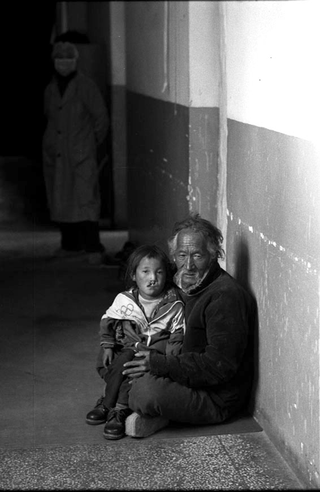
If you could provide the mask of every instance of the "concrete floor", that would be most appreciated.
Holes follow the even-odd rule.
[[[1,373],[0,388],[1,402],[0,439],[0,490],[35,490],[96,489],[115,490],[206,489],[253,490],[304,489],[252,416],[245,416],[233,422],[219,426],[193,427],[171,427],[145,439],[125,438],[115,442],[105,440],[102,435],[103,426],[90,426],[85,423],[85,416],[102,392],[103,385],[95,370],[95,359],[97,354],[99,321],[102,315],[122,286],[116,267],[92,266],[82,259],[52,260],[52,253],[59,245],[59,235],[55,229],[10,224],[0,231],[1,340],[0,347]],[[127,239],[126,231],[104,231],[100,236],[110,256],[120,250]]]

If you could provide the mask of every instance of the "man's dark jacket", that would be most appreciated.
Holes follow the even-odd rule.
[[[222,408],[232,407],[232,413],[242,407],[247,401],[251,389],[253,373],[253,355],[252,332],[255,320],[255,303],[251,295],[242,288],[240,284],[219,266],[218,262],[214,262],[202,283],[188,294],[181,294],[185,302],[186,332],[181,355],[175,356],[166,356],[154,353],[150,354],[150,372],[158,376],[168,377],[181,384],[192,388],[205,390],[210,398]]]

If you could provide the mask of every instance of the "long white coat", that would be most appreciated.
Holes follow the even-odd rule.
[[[62,98],[61,97],[56,80],[52,79],[44,92],[44,108],[47,119],[47,126],[43,138],[43,168],[49,209],[52,221],[65,222],[98,221],[100,213],[100,197],[98,175],[97,152],[97,145],[101,144],[106,137],[109,125],[109,121],[104,101],[98,87],[90,78],[79,72],[69,83]]]

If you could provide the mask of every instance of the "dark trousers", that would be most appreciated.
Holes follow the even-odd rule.
[[[204,425],[221,423],[238,411],[238,405],[236,404],[232,407],[223,408],[216,404],[205,390],[190,388],[173,381],[167,377],[156,377],[148,372],[144,375],[134,380],[130,386],[129,399],[129,405],[130,409],[143,415],[154,417],[159,415],[173,421],[198,425]]]
[[[104,406],[110,409],[115,407],[116,403],[128,406],[128,394],[132,384],[129,384],[130,379],[122,374],[124,369],[122,365],[126,362],[131,361],[134,357],[135,352],[130,349],[123,349],[122,351],[118,352],[112,362],[108,367],[108,369],[104,376],[104,379],[106,383],[106,391],[103,403]]]
[[[69,223],[59,223],[59,226],[61,234],[61,245],[62,249],[70,251],[81,251],[83,250],[87,252],[103,252],[103,247],[100,242],[99,231],[99,223],[91,221],[81,221],[83,222]]]

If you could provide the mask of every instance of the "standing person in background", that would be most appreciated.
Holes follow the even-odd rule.
[[[95,82],[79,71],[77,65],[79,54],[75,45],[65,40],[61,34],[54,44],[52,54],[54,66],[54,74],[44,93],[44,108],[47,124],[43,139],[43,166],[47,197],[51,220],[58,224],[61,232],[61,249],[57,252],[58,256],[68,256],[76,253],[87,252],[90,263],[100,263],[104,248],[100,242],[99,231],[100,204],[99,173],[97,158],[98,147],[104,142],[108,132],[109,120],[104,100]]]

